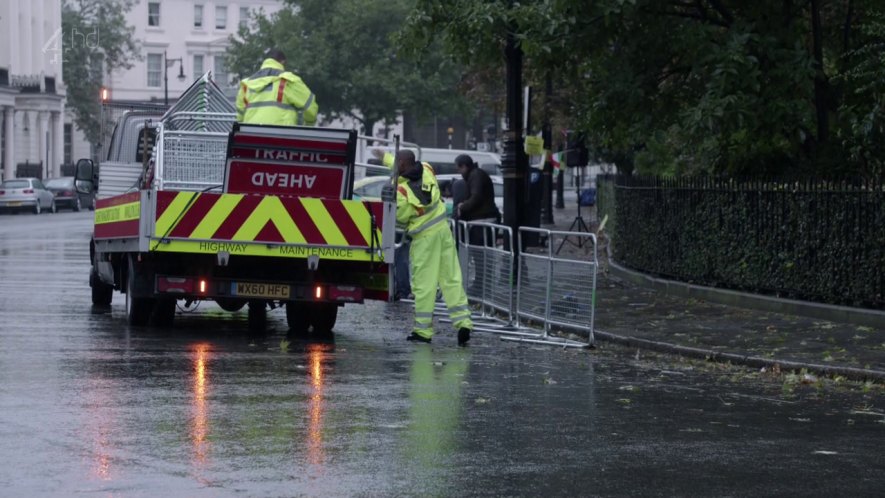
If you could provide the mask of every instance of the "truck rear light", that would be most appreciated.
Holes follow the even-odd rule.
[[[204,294],[205,294],[208,288],[208,281],[205,279],[200,279],[198,284],[199,288],[199,293]]]
[[[328,289],[328,298],[330,301],[349,302],[363,302],[363,292],[362,288],[354,286],[342,286],[330,286]]]
[[[316,300],[319,300],[323,299],[324,292],[323,291],[323,287],[319,285],[316,285],[314,291],[314,296]]]
[[[166,277],[160,276],[157,280],[157,292],[190,294],[193,293],[194,285],[194,281],[188,278]]]

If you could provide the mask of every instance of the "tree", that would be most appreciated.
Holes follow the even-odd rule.
[[[231,40],[227,60],[232,71],[244,78],[257,69],[263,53],[270,47],[278,47],[287,54],[289,68],[301,76],[316,95],[322,114],[328,118],[349,116],[361,123],[365,134],[370,135],[376,122],[392,124],[405,109],[431,115],[435,112],[456,112],[466,107],[455,90],[461,76],[459,68],[442,57],[439,51],[429,50],[420,60],[406,59],[399,54],[390,36],[406,17],[411,2],[404,0],[288,0],[285,7],[270,17],[258,15]]]
[[[134,61],[140,59],[138,42],[133,38],[134,29],[126,25],[125,14],[134,5],[134,0],[63,0],[62,11],[61,49],[63,56],[63,78],[65,82],[68,108],[72,110],[77,127],[84,132],[89,142],[96,143],[100,141],[100,115],[99,98],[104,74],[119,69],[130,69]]]
[[[505,26],[512,26],[526,56],[526,72],[530,81],[545,73],[553,74],[559,97],[559,115],[568,117],[567,127],[585,131],[596,154],[642,172],[676,174],[713,173],[862,173],[871,171],[882,121],[881,16],[880,0],[846,0],[841,2],[746,0],[527,0],[519,1],[419,0],[398,38],[410,50],[420,52],[430,40],[439,39],[452,58],[477,64],[499,64]]]

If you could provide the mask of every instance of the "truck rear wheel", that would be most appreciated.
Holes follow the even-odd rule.
[[[176,299],[159,299],[154,306],[152,318],[152,323],[157,326],[168,328],[173,326],[176,307]]]
[[[249,301],[248,306],[248,327],[251,332],[264,332],[266,328],[267,304],[263,301]]]
[[[296,301],[290,301],[286,303],[286,313],[287,323],[291,332],[296,335],[303,336],[307,334],[311,323],[310,318],[308,303]]]
[[[127,284],[126,301],[126,308],[127,320],[130,325],[137,326],[143,326],[147,324],[153,309],[154,300],[148,298],[135,296],[136,290],[136,283],[137,277],[134,268],[135,265],[131,257],[128,264],[128,271],[126,277]]]
[[[332,303],[317,303],[311,306],[310,315],[310,320],[313,327],[314,334],[321,335],[331,335],[337,320],[338,306]]]
[[[226,298],[216,298],[215,300],[218,305],[224,310],[230,312],[235,312],[240,310],[246,305],[246,301],[242,300]]]

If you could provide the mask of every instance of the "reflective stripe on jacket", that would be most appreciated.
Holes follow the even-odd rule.
[[[318,106],[314,95],[300,77],[284,69],[283,65],[273,59],[266,59],[259,70],[251,76],[241,81],[236,101],[237,120],[245,123],[289,126],[302,125],[314,126],[316,122]]]
[[[432,166],[427,163],[420,163],[422,170],[421,180],[411,181],[400,175],[397,190],[397,211],[396,216],[397,224],[406,228],[407,235],[413,239],[427,233],[431,233],[441,227],[447,227],[447,214],[445,204],[441,199],[441,193]],[[385,155],[384,163],[390,167],[392,166],[392,155]]]

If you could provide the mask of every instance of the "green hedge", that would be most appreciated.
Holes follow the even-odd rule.
[[[611,229],[615,261],[637,270],[693,283],[835,304],[885,309],[885,186],[879,183],[781,182],[740,182],[733,180],[603,177],[598,180],[601,210],[614,211],[617,222]]]

